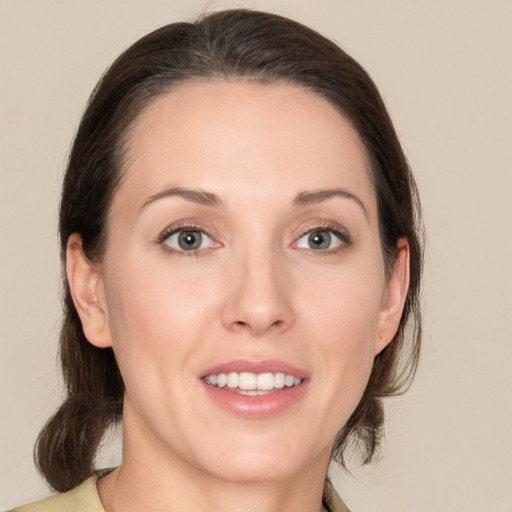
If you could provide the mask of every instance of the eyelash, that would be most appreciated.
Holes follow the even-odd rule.
[[[325,250],[301,248],[301,250],[306,251],[314,256],[325,257],[338,254],[345,250],[353,244],[352,240],[348,232],[343,227],[336,223],[326,222],[314,225],[312,228],[306,230],[298,237],[294,243],[295,246],[300,239],[315,232],[328,232],[332,234],[340,240],[340,244],[334,248]]]
[[[186,225],[174,226],[163,231],[158,237],[157,242],[163,249],[172,255],[175,255],[187,257],[199,257],[201,253],[205,251],[205,249],[193,250],[186,251],[184,250],[178,250],[171,247],[165,243],[172,235],[182,232],[187,231],[199,232],[207,236],[213,240],[213,237],[210,236],[202,226],[192,225]]]
[[[294,247],[298,244],[299,240],[308,235],[315,232],[329,232],[340,240],[340,244],[336,247],[332,249],[323,250],[319,249],[297,248],[315,256],[326,256],[338,254],[352,245],[352,239],[346,230],[339,225],[334,223],[327,222],[325,223],[320,223],[302,232],[293,243]],[[164,250],[173,255],[189,257],[198,257],[207,249],[188,250],[178,250],[171,247],[165,242],[173,235],[185,231],[194,231],[199,232],[207,236],[208,238],[213,239],[202,226],[194,225],[181,225],[179,226],[174,226],[163,231],[158,237],[157,242]]]

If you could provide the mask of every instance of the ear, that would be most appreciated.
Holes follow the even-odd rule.
[[[379,315],[377,335],[375,346],[375,355],[381,352],[393,339],[398,329],[407,294],[409,286],[410,266],[410,252],[408,242],[406,238],[400,238],[398,241],[391,272],[386,285]]]
[[[84,334],[90,343],[101,348],[112,346],[106,306],[103,282],[100,269],[89,261],[84,252],[80,235],[75,233],[69,237],[66,250],[66,273],[74,305],[80,317]]]

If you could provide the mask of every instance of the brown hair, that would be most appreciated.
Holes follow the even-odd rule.
[[[64,265],[66,245],[70,234],[80,233],[86,256],[93,262],[101,260],[107,234],[107,213],[122,172],[126,142],[131,128],[144,108],[158,96],[184,81],[204,78],[240,78],[260,83],[277,82],[295,84],[323,96],[351,122],[363,142],[371,164],[371,173],[377,196],[381,243],[387,272],[391,268],[399,237],[406,237],[410,247],[410,285],[398,331],[393,341],[375,359],[370,379],[361,402],[338,435],[333,448],[333,458],[344,465],[343,452],[350,440],[359,441],[364,462],[370,462],[378,445],[383,425],[382,398],[402,392],[413,377],[418,361],[421,332],[419,292],[422,263],[421,228],[417,192],[413,178],[388,114],[376,87],[364,69],[333,42],[301,24],[277,15],[247,10],[230,10],[206,15],[194,23],[176,23],[165,26],[143,37],[124,52],[106,72],[92,94],[73,143],[63,185],[60,212],[61,257]],[[63,403],[40,433],[34,450],[37,467],[53,488],[59,491],[69,490],[90,476],[97,448],[107,428],[121,420],[124,386],[112,349],[97,349],[85,337],[64,276],[64,317],[60,340],[60,355],[67,395]],[[410,336],[404,337],[406,325],[410,326]]]

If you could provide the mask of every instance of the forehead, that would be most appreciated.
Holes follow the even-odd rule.
[[[212,191],[229,200],[231,196],[267,198],[278,193],[283,201],[301,191],[341,186],[350,189],[364,200],[371,210],[375,201],[365,150],[358,134],[334,106],[317,94],[289,84],[256,84],[243,81],[219,81],[185,83],[158,97],[140,116],[129,135],[123,178],[118,194],[123,195],[123,202],[140,203],[163,188],[172,186],[199,187]]]

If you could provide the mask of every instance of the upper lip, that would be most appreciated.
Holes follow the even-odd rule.
[[[282,373],[303,379],[308,378],[309,374],[303,370],[283,361],[274,359],[262,360],[237,359],[215,365],[202,372],[200,377],[203,378],[209,375],[217,375],[221,373],[239,372],[245,372],[257,374],[266,373]]]

